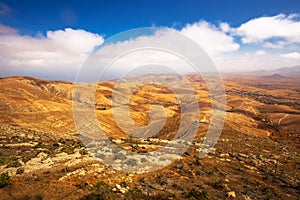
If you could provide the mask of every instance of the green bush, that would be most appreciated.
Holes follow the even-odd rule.
[[[145,199],[146,197],[145,193],[144,195],[142,191],[143,190],[138,189],[140,188],[134,187],[133,188],[129,190],[126,194],[126,198],[131,199]]]
[[[224,187],[223,181],[220,180],[216,180],[218,181],[214,181],[212,184],[212,187],[215,189],[222,190]]]
[[[0,188],[2,188],[9,184],[10,176],[9,177],[8,172],[4,173],[3,172],[0,176]]]
[[[130,183],[126,182],[127,181],[122,181],[121,183],[120,181],[120,186],[125,187],[130,187]]]
[[[88,151],[86,149],[82,149],[78,152],[82,155],[88,155]]]
[[[54,143],[52,146],[56,148],[60,147],[59,146],[59,144],[58,143]]]
[[[199,166],[201,164],[198,157],[196,157],[194,162],[193,163],[194,165]]]
[[[89,200],[102,200],[113,199],[117,199],[116,196],[116,195],[112,190],[111,186],[106,183],[107,182],[101,181],[95,184],[91,189],[93,192],[90,194],[80,199]]]
[[[199,200],[204,199],[208,199],[209,197],[208,193],[205,191],[204,190],[200,191],[193,188],[194,189],[188,190],[190,191],[185,191],[185,194],[184,194],[186,198],[191,198]]]
[[[74,147],[70,146],[66,146],[62,148],[61,151],[62,152],[69,154],[67,155],[74,154]]]
[[[0,158],[0,165],[10,165],[8,164],[13,163],[17,161],[18,159],[14,156],[10,156],[12,157],[4,157]]]
[[[16,174],[23,174],[24,172],[24,168],[18,168],[16,172]]]
[[[5,167],[7,168],[16,167],[20,167],[21,165],[21,163],[17,160],[11,162]]]

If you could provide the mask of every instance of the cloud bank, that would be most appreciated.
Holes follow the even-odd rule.
[[[284,14],[279,14],[274,16],[264,16],[251,19],[243,23],[236,27],[231,27],[229,23],[225,22],[214,24],[204,20],[184,25],[181,29],[172,28],[173,30],[181,33],[200,45],[212,59],[220,71],[243,71],[265,69],[269,69],[287,66],[299,65],[300,61],[300,19],[299,14],[286,15]],[[53,79],[74,79],[79,68],[96,46],[103,44],[105,38],[100,34],[92,33],[85,30],[66,28],[62,30],[58,30],[48,31],[44,34],[38,33],[33,36],[20,34],[17,29],[1,24],[0,25],[0,76],[17,75],[27,75]],[[10,8],[0,3],[0,16],[10,12]],[[143,62],[144,58],[140,55],[133,58]],[[126,44],[124,43],[135,45],[129,41],[124,41],[117,45]],[[158,55],[152,54],[153,58],[157,58]],[[126,59],[129,65],[130,59]],[[147,37],[158,37],[156,35]]]
[[[221,29],[219,29],[213,25],[205,21],[201,21],[193,24],[187,24],[180,32],[186,36],[190,38],[200,45],[208,54],[208,55],[213,56],[217,55],[221,53],[237,51],[238,50],[240,46],[238,43],[234,42],[234,37],[230,36],[225,33],[229,28],[228,24],[221,24]]]
[[[300,21],[296,20],[300,17],[296,14],[289,15],[279,14],[279,15],[268,17],[263,17],[257,18],[250,20],[239,27],[233,30],[235,34],[242,37],[242,43],[258,43],[263,42],[269,39],[276,38],[281,39],[284,41],[292,43],[300,43]]]
[[[71,73],[76,74],[74,71],[79,68],[81,64],[88,56],[95,46],[102,44],[104,40],[102,36],[88,32],[84,30],[76,30],[69,28],[63,30],[51,31],[47,31],[46,36],[39,34],[35,36],[22,35],[18,34],[17,30],[0,24],[0,65],[2,71],[11,71],[15,73],[18,71],[35,70],[39,71],[43,70],[46,72],[52,71],[53,74],[67,73],[69,69]]]

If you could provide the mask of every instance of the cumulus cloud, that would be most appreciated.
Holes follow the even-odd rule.
[[[148,66],[149,69],[140,71],[138,70],[139,74],[150,74],[163,73],[172,71],[172,73],[182,73],[193,72],[196,70],[187,62],[181,58],[181,56],[185,58],[197,53],[196,57],[205,58],[201,60],[203,66],[203,70],[208,66],[207,62],[209,62],[208,58],[204,51],[199,51],[197,45],[192,45],[187,48],[187,44],[193,43],[187,38],[175,30],[169,29],[152,29],[150,35],[147,30],[137,30],[139,33],[133,31],[126,35],[122,35],[119,39],[123,41],[118,41],[114,37],[114,41],[108,40],[105,46],[103,46],[95,53],[94,53],[83,67],[83,71],[86,71],[84,81],[87,77],[91,77],[98,72],[103,75],[102,78],[107,79],[113,79],[121,77],[121,76],[144,66]],[[132,35],[140,35],[138,36],[132,38]],[[105,68],[110,62],[109,68]],[[111,60],[115,60],[110,64]],[[164,68],[168,68],[167,72]]]
[[[17,30],[7,26],[2,25],[0,28],[0,67],[6,68],[6,72],[10,68],[18,68],[17,71],[24,70],[33,71],[37,70],[54,71],[58,74],[63,72],[76,74],[79,68],[94,47],[105,42],[102,36],[88,32],[84,30],[76,30],[69,28],[63,30],[47,31],[45,35],[41,35],[31,36],[18,34]],[[210,56],[217,55],[221,53],[235,51],[239,49],[239,44],[235,43],[232,37],[227,35],[220,29],[204,21],[187,25],[180,30],[175,30],[190,38],[200,45]],[[122,45],[130,45],[138,47],[139,44],[149,40],[151,41],[158,41],[167,45],[175,45],[165,38],[169,38],[162,32],[156,34],[139,38],[136,40],[128,40],[123,42],[119,42],[112,47],[108,49],[107,53],[110,54],[118,48],[122,48]],[[144,63],[147,57],[152,57],[152,60],[159,60],[166,64],[179,66],[179,61],[169,63],[170,58],[166,55],[162,55],[162,53],[149,52],[145,55],[137,53],[134,57],[135,63]],[[132,58],[122,59],[122,66],[132,65]]]
[[[86,54],[90,52],[93,48],[94,46],[102,44],[104,40],[102,37],[96,34],[91,33],[84,30],[74,30],[70,28],[66,28],[65,30],[49,31],[47,32],[46,37],[46,41],[47,39],[50,44],[51,42],[55,49],[55,47],[59,47],[63,48],[62,51],[72,53],[79,53]]]
[[[257,43],[262,42],[268,39],[277,38],[282,38],[289,42],[293,42],[300,43],[300,23],[298,15],[288,15],[281,14],[269,17],[263,17],[255,18],[243,24],[239,27],[233,30],[234,34],[242,37],[242,43]]]
[[[218,26],[203,20],[192,24],[187,24],[180,29],[172,28],[172,30],[176,31],[188,37],[200,45],[212,59],[218,68],[222,70],[232,70],[242,69],[246,70],[271,68],[298,65],[300,57],[299,47],[300,39],[300,23],[298,15],[288,15],[281,14],[270,17],[266,16],[252,19],[244,23],[237,27],[231,27],[228,23],[222,22]],[[22,35],[14,28],[0,24],[0,65],[1,77],[5,74],[14,75],[25,75],[20,71],[27,72],[31,76],[40,76],[36,72],[43,73],[68,74],[72,74],[73,80],[79,68],[86,59],[95,46],[101,45],[105,39],[100,35],[79,29],[75,30],[70,28],[60,30],[48,31],[44,34],[38,34],[34,36]],[[121,59],[116,64],[123,66],[143,65],[149,61],[149,59],[158,60],[164,64],[175,66],[181,66],[181,70],[184,64],[174,59],[170,63],[171,57],[160,53],[150,51],[143,53],[136,53]],[[107,58],[117,49],[123,48],[127,45],[138,48],[140,44],[155,42],[163,43],[167,45],[176,46],[176,38],[172,39],[158,31],[158,33],[137,38],[130,39],[114,44],[107,49]],[[63,76],[54,79],[64,78],[64,74]],[[246,53],[249,47],[251,50]],[[2,9],[0,4],[0,14]]]
[[[208,55],[213,56],[222,53],[230,52],[238,50],[240,46],[238,43],[234,42],[234,38],[231,36],[227,35],[224,31],[229,31],[229,25],[224,23],[221,25],[221,29],[219,29],[213,25],[205,21],[201,21],[196,23],[186,25],[180,32],[193,40],[199,44],[208,54]]]
[[[231,28],[229,24],[224,22],[223,22],[221,23],[220,24],[220,29],[224,32],[226,33],[231,31]]]
[[[69,67],[78,68],[95,46],[102,44],[104,40],[102,36],[88,32],[84,30],[76,30],[69,28],[64,29],[64,30],[48,31],[45,36],[41,35],[33,36],[23,35],[17,34],[16,30],[7,26],[1,25],[0,28],[0,67],[6,69],[1,71],[7,71],[10,69],[16,69],[23,70],[23,68],[43,67],[37,70],[45,69],[49,70],[50,69],[57,72]]]
[[[300,59],[300,53],[298,52],[291,52],[293,53],[280,54],[281,57],[289,59]]]

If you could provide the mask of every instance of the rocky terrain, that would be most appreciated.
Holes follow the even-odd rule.
[[[200,109],[200,115],[196,137],[182,157],[166,167],[157,171],[138,174],[122,172],[105,165],[96,159],[88,152],[75,127],[72,111],[72,94],[73,84],[60,81],[48,81],[27,77],[13,77],[0,79],[0,199],[246,199],[300,199],[300,135],[300,104],[299,79],[284,76],[271,78],[247,75],[223,75],[227,99],[225,125],[217,144],[207,157],[198,159],[199,151],[210,121],[211,101],[204,81],[198,76],[190,75],[186,77],[195,90]],[[170,141],[178,128],[180,117],[180,107],[177,99],[168,88],[153,84],[143,86],[133,94],[129,103],[131,117],[137,125],[143,126],[148,124],[150,120],[148,111],[151,104],[159,104],[165,108],[167,119],[164,127],[157,135],[146,140],[128,136],[116,124],[112,115],[112,98],[115,82],[110,81],[97,84],[95,103],[91,106],[95,108],[99,124],[111,141],[127,151],[139,153],[159,149]],[[178,77],[166,76],[173,85],[181,87]],[[83,103],[88,102],[88,95],[75,97],[75,101]],[[148,75],[149,81],[158,77]],[[184,96],[186,91],[182,90],[179,95]],[[119,107],[124,106],[120,100]]]

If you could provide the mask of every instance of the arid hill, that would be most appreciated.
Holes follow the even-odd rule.
[[[72,92],[74,85],[68,82],[58,81],[49,81],[28,77],[12,77],[0,79],[0,199],[209,199],[298,199],[300,195],[299,191],[300,179],[300,145],[300,82],[298,78],[285,78],[281,75],[269,78],[249,75],[223,75],[227,100],[225,125],[218,143],[210,154],[202,159],[198,159],[199,150],[211,119],[211,105],[215,103],[211,99],[219,96],[211,97],[202,78],[195,75],[185,76],[193,87],[200,109],[200,114],[197,134],[194,141],[181,159],[158,171],[141,174],[125,173],[106,166],[90,155],[79,137],[74,123],[72,109]],[[191,104],[181,108],[177,97],[166,87],[154,83],[143,85],[134,91],[128,104],[122,97],[128,92],[125,87],[121,90],[115,90],[116,81],[108,81],[97,84],[95,103],[90,104],[90,96],[84,93],[74,97],[74,101],[91,107],[95,110],[99,125],[110,139],[125,150],[139,153],[158,149],[173,139],[178,127],[181,109],[185,109],[188,113],[193,113]],[[131,117],[137,125],[144,126],[150,123],[149,110],[154,103],[163,106],[167,117],[165,125],[158,134],[146,140],[131,137],[119,128],[113,118],[112,107],[129,107]],[[187,97],[187,91],[178,77],[173,75],[151,75],[127,80],[128,87],[141,79],[151,81],[157,79],[168,80],[177,90],[179,97]],[[113,94],[118,94],[117,104],[111,104]],[[90,86],[88,82],[82,85],[83,91]],[[153,113],[159,119],[161,113]]]

